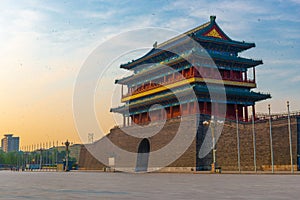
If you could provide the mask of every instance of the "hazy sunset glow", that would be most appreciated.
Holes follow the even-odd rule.
[[[300,38],[300,1],[295,0],[274,2],[250,1],[227,1],[223,0],[212,2],[207,0],[187,1],[180,0],[170,1],[98,1],[94,0],[76,1],[60,1],[56,0],[42,1],[29,0],[24,1],[2,0],[0,4],[0,53],[1,57],[0,62],[0,135],[11,133],[20,136],[21,146],[57,141],[61,142],[67,139],[75,143],[81,143],[73,120],[72,105],[73,88],[78,73],[87,56],[100,44],[113,36],[125,31],[139,28],[156,27],[172,29],[181,33],[208,21],[210,15],[216,15],[218,23],[227,34],[233,39],[256,43],[256,48],[242,55],[255,59],[262,59],[265,64],[257,67],[257,77],[258,91],[263,91],[271,93],[272,99],[257,104],[257,112],[267,112],[267,104],[271,104],[273,112],[286,112],[286,100],[291,101],[291,111],[300,110],[300,69],[299,48]],[[109,128],[114,126],[113,120],[109,116],[110,99],[102,99],[100,103],[105,105],[103,110],[98,110],[97,114],[103,116],[100,120],[104,120],[104,132],[108,132]],[[115,86],[101,84],[96,93],[109,91]],[[115,63],[115,67],[122,63]]]

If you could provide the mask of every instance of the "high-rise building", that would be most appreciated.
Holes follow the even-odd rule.
[[[1,141],[1,146],[3,151],[6,152],[19,151],[19,137],[13,137],[13,134],[5,134],[3,139]]]

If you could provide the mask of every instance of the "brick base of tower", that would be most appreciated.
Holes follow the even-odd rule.
[[[203,158],[199,159],[199,150],[207,133],[207,129],[202,122],[203,120],[201,116],[198,129],[195,133],[195,137],[188,149],[177,159],[173,162],[159,171],[180,172],[188,172],[206,170],[211,170],[212,158],[212,150]],[[237,155],[237,146],[236,123],[232,121],[225,121],[223,128],[222,133],[217,141],[216,150],[216,158],[217,166],[226,171],[238,170]],[[287,119],[279,119],[272,122],[273,144],[274,160],[275,170],[290,170],[290,162],[289,139]],[[268,121],[261,121],[255,123],[256,143],[256,156],[257,170],[262,171],[271,169],[271,163],[269,125]],[[239,124],[240,148],[240,155],[241,171],[247,171],[254,170],[253,159],[253,144],[252,123]],[[150,151],[158,151],[170,142],[174,137],[177,132],[180,122],[180,118],[172,119],[167,121],[164,127],[160,132],[153,136],[148,138],[150,145]],[[137,138],[126,134],[119,128],[113,128],[107,136],[114,144],[123,149],[130,152],[138,152],[139,145],[143,138]],[[86,147],[82,146],[79,162],[80,169],[93,170],[104,170],[108,167],[97,160],[88,152]],[[292,138],[293,160],[294,165],[297,166],[297,121],[295,117],[291,119]],[[90,145],[103,145],[103,140],[102,139]],[[188,121],[192,119],[188,116],[181,119]],[[189,126],[187,122],[185,129],[189,132]],[[131,127],[125,127],[128,129],[135,129]],[[194,121],[189,122],[194,124]]]

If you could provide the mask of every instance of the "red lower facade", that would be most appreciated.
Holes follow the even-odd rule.
[[[136,114],[130,116],[131,120],[136,124],[146,124],[152,121],[157,121],[174,118],[181,116],[195,114],[199,114],[214,115],[217,117],[224,117],[227,119],[236,120],[237,115],[239,121],[245,121],[245,122],[249,121],[248,112],[248,107],[252,107],[252,115],[255,116],[255,106],[248,106],[232,104],[226,104],[226,115],[223,114],[225,113],[221,111],[217,108],[224,106],[213,102],[213,106],[215,106],[215,110],[212,114],[212,102],[190,102],[184,104],[173,106],[158,110],[147,112]],[[236,110],[239,111],[236,116]]]

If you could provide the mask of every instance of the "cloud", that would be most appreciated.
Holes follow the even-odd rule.
[[[300,82],[300,75],[295,75],[295,76],[291,78],[291,82]]]
[[[115,10],[108,10],[99,12],[99,11],[82,10],[78,10],[80,11],[76,11],[77,14],[85,18],[99,19],[101,20],[114,18],[113,17],[117,14],[119,13]]]

